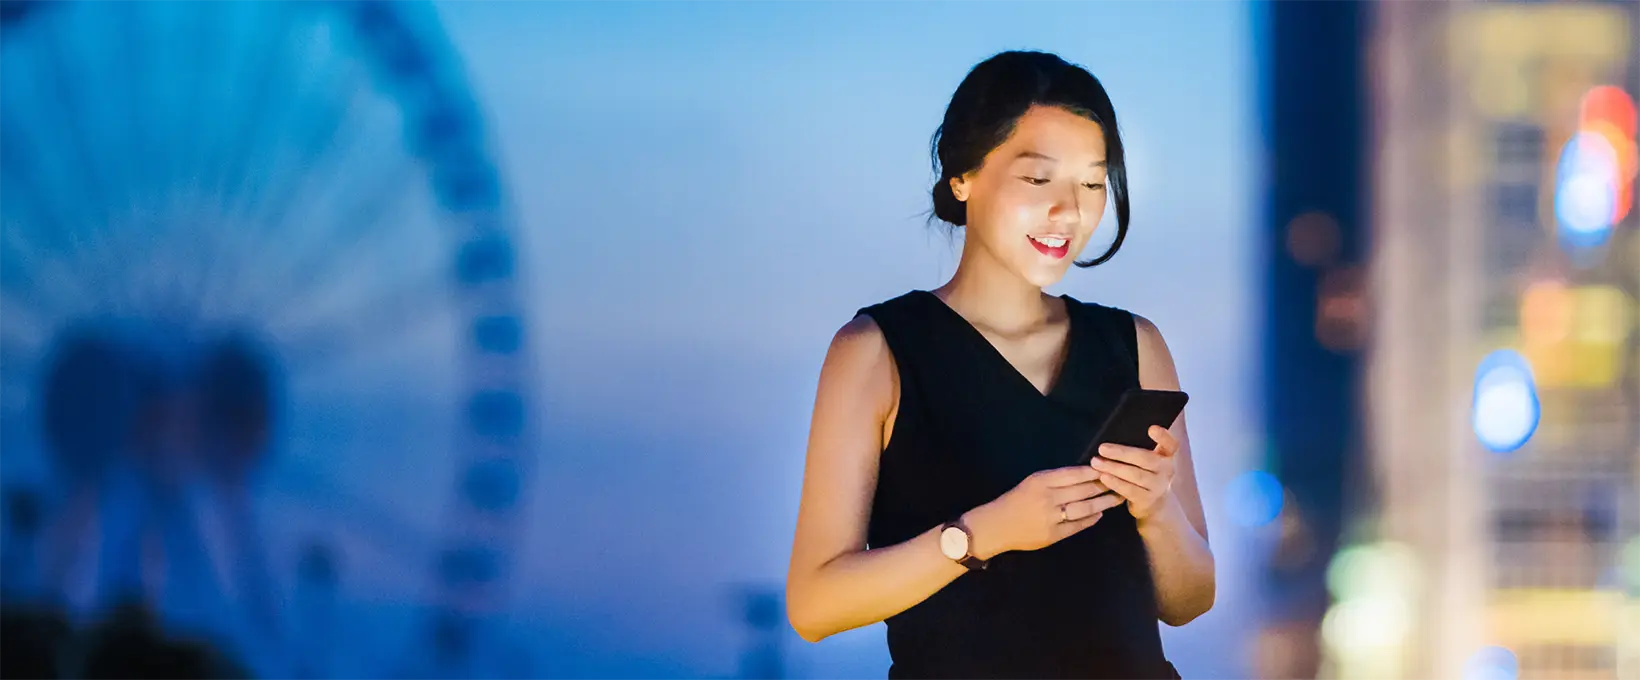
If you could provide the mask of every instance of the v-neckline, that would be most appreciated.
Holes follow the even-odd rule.
[[[928,290],[918,290],[957,322],[973,339],[977,340],[994,359],[1020,384],[1041,399],[1050,399],[1061,390],[1069,373],[1069,369],[1076,354],[1074,350],[1077,337],[1078,325],[1072,299],[1067,295],[1062,294],[1058,296],[1064,303],[1067,317],[1067,331],[1059,364],[1051,377],[1046,391],[1039,388],[1024,374],[971,322],[936,294]]]

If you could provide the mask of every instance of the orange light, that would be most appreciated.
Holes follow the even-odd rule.
[[[1521,297],[1520,324],[1523,341],[1530,346],[1544,346],[1562,342],[1570,336],[1573,325],[1576,298],[1573,293],[1563,282],[1556,280],[1543,280],[1531,284]]]
[[[1617,128],[1625,138],[1633,140],[1636,133],[1637,118],[1635,104],[1632,98],[1620,88],[1608,85],[1595,87],[1585,94],[1580,107],[1580,127],[1587,127],[1596,122],[1606,122]]]

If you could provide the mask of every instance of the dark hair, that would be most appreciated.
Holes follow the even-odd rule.
[[[1113,107],[1103,86],[1090,72],[1051,53],[1036,51],[1006,51],[993,56],[976,65],[958,86],[932,139],[930,152],[937,180],[932,189],[933,217],[958,227],[967,225],[966,205],[954,196],[950,180],[980,167],[986,155],[1003,143],[1012,133],[1019,118],[1033,106],[1059,107],[1101,125],[1106,143],[1107,185],[1115,204],[1118,234],[1107,252],[1094,260],[1075,262],[1079,267],[1092,267],[1108,261],[1122,245],[1128,229],[1130,213],[1123,148]]]

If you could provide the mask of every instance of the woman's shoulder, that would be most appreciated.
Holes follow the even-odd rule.
[[[1097,318],[1103,321],[1116,321],[1125,323],[1129,322],[1137,324],[1142,317],[1138,314],[1122,307],[1092,300],[1081,300],[1067,294],[1063,296],[1069,307],[1073,308],[1073,313],[1080,313],[1086,316]]]
[[[1154,348],[1158,345],[1165,345],[1161,332],[1155,323],[1142,314],[1120,306],[1094,301],[1085,301],[1066,295],[1067,302],[1089,318],[1102,325],[1112,325],[1113,329],[1125,332],[1131,329],[1136,345]]]
[[[919,289],[912,289],[896,295],[876,301],[859,308],[858,313],[870,315],[887,311],[896,311],[909,308],[920,302],[923,296],[930,295],[927,291]]]

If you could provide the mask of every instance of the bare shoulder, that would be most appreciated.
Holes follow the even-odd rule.
[[[1166,344],[1161,331],[1154,322],[1142,315],[1131,312],[1141,349],[1150,344],[1152,349],[1161,348],[1165,349]]]
[[[833,336],[827,355],[827,364],[853,369],[848,372],[868,369],[879,364],[892,365],[892,357],[884,334],[872,317],[862,313],[845,323]]]
[[[1175,363],[1168,345],[1160,329],[1149,319],[1137,313],[1132,313],[1137,339],[1141,378],[1141,383],[1148,388],[1179,390],[1179,380]]]
[[[870,395],[872,404],[879,406],[889,404],[893,395],[896,373],[893,357],[882,330],[869,315],[861,313],[842,326],[833,336],[822,369],[821,388],[825,390],[839,389],[855,395]]]
[[[883,352],[887,352],[887,344],[882,332],[876,322],[869,314],[862,313],[857,315],[838,329],[833,338],[832,347],[845,352],[857,352],[872,353],[879,349]]]

